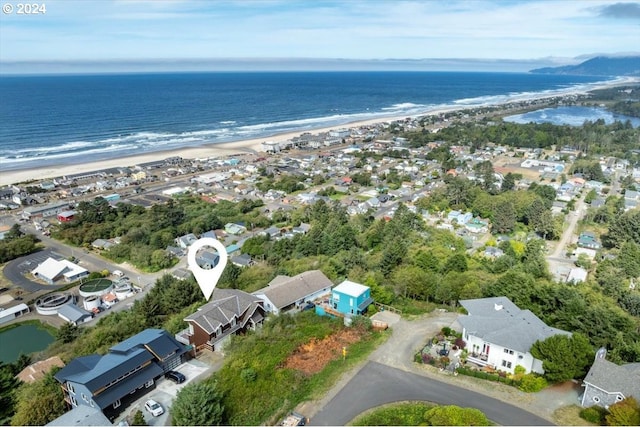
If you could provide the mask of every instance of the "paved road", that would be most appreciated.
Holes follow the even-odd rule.
[[[311,420],[310,425],[345,425],[358,415],[371,408],[389,403],[401,401],[428,401],[440,404],[449,404],[480,409],[491,420],[501,425],[554,425],[545,419],[517,407],[472,391],[374,362],[368,362],[344,388],[316,415]]]
[[[30,270],[31,271],[50,256],[58,260],[65,258],[50,248],[45,250],[24,256],[11,261],[4,267],[3,272],[6,278],[14,284],[20,287],[25,291],[31,293],[38,292],[44,290],[51,291],[61,287],[64,285],[46,285],[38,283],[28,279]]]

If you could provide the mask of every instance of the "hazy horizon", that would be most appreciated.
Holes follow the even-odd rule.
[[[0,21],[0,74],[37,74],[113,72],[232,71],[324,71],[328,70],[479,71],[525,72],[534,68],[575,64],[589,56],[606,55],[635,50],[640,36],[640,2],[613,2],[605,0],[440,1],[428,0],[358,0],[342,1],[246,0],[205,2],[196,0],[151,1],[147,0],[48,0],[42,10],[33,9],[31,14],[19,13],[21,3],[16,0],[4,0]]]

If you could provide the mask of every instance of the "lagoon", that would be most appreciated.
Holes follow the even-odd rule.
[[[556,125],[582,126],[585,121],[595,122],[601,118],[606,124],[610,124],[616,121],[625,122],[629,120],[633,127],[640,127],[640,118],[637,118],[611,112],[603,108],[593,107],[571,106],[562,106],[564,107],[546,108],[525,113],[506,117],[502,120],[508,122],[521,124],[532,123],[550,123]]]
[[[50,344],[55,340],[54,336],[46,329],[38,325],[30,323],[23,323],[16,327],[0,332],[0,361],[4,363],[10,363],[14,362],[19,358],[20,354],[28,354],[44,350]]]

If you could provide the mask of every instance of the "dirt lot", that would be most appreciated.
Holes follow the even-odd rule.
[[[313,339],[309,342],[300,346],[284,363],[284,367],[297,370],[307,375],[312,375],[319,372],[331,361],[342,357],[342,351],[343,347],[347,347],[347,352],[349,345],[359,341],[362,337],[361,332],[356,329],[346,329],[330,335],[321,340]]]

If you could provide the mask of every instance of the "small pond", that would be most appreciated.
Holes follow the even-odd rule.
[[[620,114],[613,113],[603,108],[575,106],[562,106],[564,107],[547,108],[505,117],[503,121],[521,124],[530,123],[551,123],[557,125],[562,125],[581,126],[586,121],[594,122],[602,118],[606,124],[610,124],[616,121],[625,122],[629,120],[633,127],[640,127],[640,118],[632,117]]]
[[[0,361],[7,363],[11,363],[17,360],[21,353],[28,354],[44,350],[50,344],[55,340],[54,336],[47,330],[37,324],[25,323],[16,327],[0,332]]]

